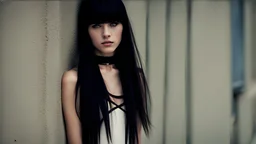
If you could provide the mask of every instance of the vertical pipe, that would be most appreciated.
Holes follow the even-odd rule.
[[[41,111],[43,118],[43,134],[45,134],[41,137],[43,137],[43,143],[47,143],[48,139],[48,130],[46,114],[46,102],[47,88],[46,84],[47,68],[47,58],[48,40],[48,29],[47,31],[48,25],[48,21],[47,17],[48,13],[48,4],[47,0],[45,0],[44,11],[45,13],[43,21],[44,21],[45,29],[45,41],[44,45],[42,65],[43,69],[43,73],[42,84],[43,88],[42,95],[43,93],[41,100]]]
[[[150,0],[147,0],[146,9],[146,34],[145,32],[146,39],[145,44],[146,48],[145,53],[146,51],[146,55],[145,58],[146,56],[145,60],[146,59],[145,63],[146,69],[146,76],[149,82],[149,69],[150,71],[149,67],[150,63],[149,65],[149,57],[150,53],[149,48],[149,37],[150,33],[149,31],[149,27],[150,13],[149,15],[150,11]]]
[[[145,53],[145,58],[146,74],[145,74],[148,82],[149,84],[150,80],[149,77],[150,79],[149,73],[150,75],[150,49],[149,40],[150,36],[149,38],[150,33],[149,29],[150,17],[150,1],[152,0],[146,0],[147,4],[146,2],[146,26],[145,37],[146,35],[145,46],[146,46],[145,51],[146,55]],[[152,106],[148,107],[149,113],[149,117],[151,120],[151,107]]]
[[[165,77],[164,82],[164,87],[163,110],[163,140],[163,144],[166,144],[166,129],[167,109],[167,105],[168,87],[168,81],[169,67],[168,69],[169,55],[170,45],[169,41],[170,37],[170,14],[171,10],[170,8],[171,0],[166,0],[166,17],[165,34],[165,64],[164,62],[165,66],[164,77]]]
[[[191,144],[192,142],[192,130],[191,119],[192,121],[191,115],[192,117],[192,112],[191,107],[192,109],[191,102],[191,62],[190,64],[191,60],[191,24],[192,6],[192,0],[187,0],[187,38],[186,55],[185,73],[185,78],[186,82],[185,85],[186,92],[185,96],[186,114],[186,144]]]

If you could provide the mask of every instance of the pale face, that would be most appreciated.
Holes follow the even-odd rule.
[[[103,56],[113,56],[114,54],[114,52],[119,45],[121,41],[122,37],[123,25],[120,23],[104,23],[100,24],[93,24],[89,26],[88,31],[93,44],[94,45],[96,49],[95,51],[96,55]]]

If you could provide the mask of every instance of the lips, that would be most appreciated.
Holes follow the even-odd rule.
[[[110,41],[105,41],[101,44],[112,44],[114,42]]]
[[[113,42],[111,41],[106,41],[102,43],[104,46],[111,46]]]

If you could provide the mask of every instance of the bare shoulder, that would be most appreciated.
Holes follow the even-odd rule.
[[[61,81],[62,85],[71,85],[76,84],[77,80],[77,71],[76,71],[72,69],[72,70],[65,71],[62,76],[62,77]]]
[[[62,76],[61,83],[61,87],[62,97],[65,98],[70,98],[70,97],[74,98],[75,96],[75,92],[77,80],[77,71],[73,70],[69,70],[69,71],[64,72]]]

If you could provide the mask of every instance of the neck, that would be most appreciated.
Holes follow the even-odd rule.
[[[116,62],[116,60],[114,56],[101,56],[95,55],[95,59],[97,64],[101,65],[108,66],[108,67],[115,64]]]

